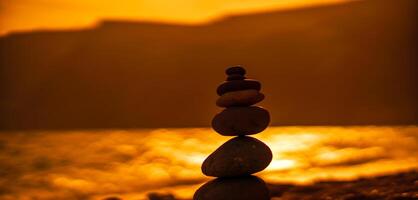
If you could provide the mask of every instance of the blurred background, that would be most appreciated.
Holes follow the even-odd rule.
[[[213,115],[218,109],[214,106],[216,86],[225,79],[224,70],[227,66],[240,64],[247,68],[249,78],[261,79],[266,99],[262,104],[272,112],[272,125],[349,125],[416,124],[418,120],[418,110],[417,11],[417,2],[413,0],[317,1],[232,1],[124,1],[117,5],[112,1],[69,1],[17,0],[12,2],[3,0],[1,6],[0,72],[0,127],[5,130],[42,129],[192,127],[208,126]]]
[[[354,181],[360,178],[386,175],[418,169],[418,49],[418,0],[234,0],[124,0],[120,1],[100,0],[0,0],[0,199],[10,200],[43,199],[73,199],[88,200],[145,199],[153,192],[171,194],[166,198],[190,199],[194,192],[207,178],[200,173],[200,165],[210,153],[229,138],[221,137],[209,128],[212,117],[221,109],[215,106],[216,88],[225,78],[224,70],[229,66],[242,65],[247,69],[247,77],[260,80],[266,98],[260,105],[269,110],[272,118],[271,127],[257,136],[272,148],[274,156],[273,161],[267,170],[259,175],[269,184],[311,184],[321,180]],[[406,184],[405,178],[413,176],[407,174],[399,179]]]

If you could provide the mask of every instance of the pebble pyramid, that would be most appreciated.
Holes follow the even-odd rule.
[[[218,133],[224,136],[235,136],[222,145],[210,155],[206,159],[201,166],[203,174],[218,178],[208,183],[207,183],[197,190],[194,196],[194,200],[221,200],[225,199],[233,200],[237,199],[244,200],[265,200],[269,199],[269,192],[263,180],[257,177],[251,175],[265,169],[270,163],[272,159],[272,153],[269,147],[259,140],[249,136],[259,133],[268,127],[270,120],[270,116],[268,111],[261,107],[253,105],[260,102],[264,99],[264,95],[260,92],[261,88],[260,81],[245,78],[246,70],[240,66],[231,67],[226,70],[227,80],[217,87],[217,93],[219,97],[215,104],[220,107],[225,108],[212,119],[212,128]]]

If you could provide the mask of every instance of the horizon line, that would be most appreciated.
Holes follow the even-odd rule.
[[[201,20],[193,22],[189,22],[178,20],[162,20],[123,18],[102,18],[95,21],[91,23],[78,26],[66,27],[61,27],[51,28],[41,27],[30,29],[16,29],[9,31],[0,31],[0,38],[1,38],[16,34],[21,34],[39,32],[49,32],[72,31],[78,31],[91,30],[102,27],[107,23],[120,23],[143,24],[161,25],[172,26],[197,27],[201,27],[210,25],[214,24],[231,19],[239,17],[278,13],[298,12],[307,10],[325,8],[336,7],[357,2],[361,2],[365,0],[348,0],[344,1],[338,1],[319,4],[315,4],[302,6],[298,6],[285,8],[269,8],[261,9],[253,11],[235,12],[228,13],[214,17],[210,17],[205,20]]]

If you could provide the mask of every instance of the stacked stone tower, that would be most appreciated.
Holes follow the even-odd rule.
[[[237,66],[226,69],[227,80],[220,85],[217,89],[217,94],[220,96],[216,103],[220,107],[226,108],[213,117],[212,126],[215,131],[224,136],[236,136],[222,145],[207,158],[202,165],[202,171],[205,175],[219,178],[202,186],[194,195],[194,200],[239,200],[264,200],[269,199],[269,192],[263,181],[259,178],[251,175],[265,169],[270,163],[272,159],[272,153],[269,147],[262,142],[247,135],[253,135],[261,132],[266,129],[270,121],[269,112],[263,108],[253,105],[258,103],[264,99],[264,95],[260,92],[261,86],[259,81],[245,78],[246,72],[244,68]]]

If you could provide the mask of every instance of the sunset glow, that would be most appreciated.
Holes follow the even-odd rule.
[[[52,1],[48,0],[15,0],[11,1],[0,1],[0,34],[17,31],[27,31],[35,29],[62,29],[79,28],[93,25],[97,22],[104,19],[115,19],[180,23],[192,24],[208,22],[230,14],[237,14],[257,12],[272,10],[296,8],[317,5],[321,5],[345,2],[346,0],[262,0],[264,1],[252,0],[241,1],[235,0],[179,0],[175,1],[165,0],[126,0],[117,2],[109,0],[56,0]]]
[[[2,147],[6,150],[0,152],[1,163],[7,174],[0,183],[0,187],[14,192],[0,196],[1,200],[35,198],[46,199],[53,197],[60,199],[71,199],[75,196],[83,196],[100,200],[107,196],[117,195],[127,199],[145,199],[145,195],[149,192],[173,193],[177,197],[186,199],[191,197],[196,189],[205,181],[211,179],[201,174],[200,166],[205,158],[228,138],[220,136],[209,129],[155,129],[151,130],[123,131],[85,131],[16,133],[12,136],[6,133],[0,135],[0,140],[5,142]],[[267,169],[258,175],[270,183],[291,183],[306,184],[318,180],[351,180],[362,177],[394,173],[418,168],[417,151],[417,127],[273,127],[256,136],[267,143],[273,151],[273,161]]]
[[[297,200],[418,199],[418,74],[417,20],[418,0],[124,0],[0,0],[0,200]]]

